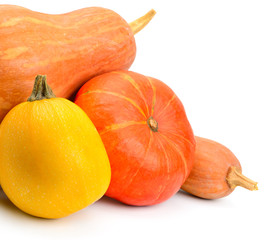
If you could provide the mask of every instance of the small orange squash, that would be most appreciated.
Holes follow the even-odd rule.
[[[189,174],[193,164],[195,144],[194,136],[183,106],[176,94],[165,84],[159,80],[129,71],[115,71],[98,76],[87,82],[79,91],[76,96],[75,103],[85,111],[96,127],[106,148],[110,161],[112,174],[111,182],[106,195],[128,204],[141,206],[158,204],[168,199],[176,193]]]
[[[215,199],[224,197],[232,193],[236,186],[240,186],[246,188],[250,190],[257,190],[257,183],[249,179],[242,174],[242,169],[239,161],[233,153],[226,147],[221,144],[214,141],[208,139],[195,136],[196,143],[195,158],[193,167],[189,176],[185,182],[182,186],[183,190],[196,196],[207,199]]]
[[[113,70],[122,69],[128,69],[133,62],[136,52],[136,47],[134,38],[134,34],[139,31],[148,23],[155,13],[153,9],[144,16],[129,24],[115,12],[104,8],[96,7],[85,8],[68,13],[55,15],[46,14],[32,11],[22,7],[11,5],[0,5],[0,122],[11,108],[17,104],[26,100],[31,92],[32,86],[32,79],[34,79],[37,73],[42,73],[48,76],[49,83],[56,95],[60,97],[69,98],[88,80],[95,75]]]

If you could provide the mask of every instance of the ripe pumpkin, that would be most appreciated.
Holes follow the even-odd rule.
[[[99,134],[88,116],[79,107],[69,100],[61,98],[55,98],[51,90],[46,83],[45,76],[37,76],[33,92],[28,101],[20,104],[13,108],[5,117],[0,127],[0,175],[2,188],[10,200],[19,208],[25,212],[34,216],[46,218],[58,218],[67,216],[89,205],[103,196],[108,187],[110,180],[110,166],[106,152]]]
[[[195,136],[196,144],[195,157],[195,161],[190,175],[182,186],[183,190],[196,196],[207,199],[215,199],[224,197],[232,193],[236,186],[240,186],[250,190],[258,190],[257,183],[246,177],[242,173],[242,169],[239,161],[233,153],[228,148],[221,144],[212,140]]]
[[[184,107],[176,95],[169,87],[159,80],[129,71],[114,71],[96,77],[87,82],[79,91],[76,96],[75,103],[83,109],[94,123],[105,145],[110,160],[112,175],[111,182],[106,194],[108,196],[130,205],[151,205],[163,202],[176,193],[189,174],[192,167],[194,156],[195,142],[192,130],[185,113]]]
[[[133,62],[136,54],[136,48],[134,34],[141,30],[150,20],[156,12],[152,10],[144,16],[129,24],[115,12],[104,8],[94,7],[77,10],[69,13],[56,15],[45,14],[32,11],[22,7],[11,5],[0,5],[0,74],[1,78],[0,97],[0,122],[11,108],[21,102],[25,101],[31,92],[33,83],[32,81],[38,72],[46,74],[49,80],[49,83],[56,95],[60,97],[69,98],[88,80],[95,75],[113,70],[122,69],[128,69]]]

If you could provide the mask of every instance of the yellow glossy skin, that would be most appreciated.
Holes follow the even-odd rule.
[[[25,102],[18,105],[12,109],[4,119],[0,127],[0,181],[4,191],[12,202],[19,208],[27,213],[38,217],[47,218],[60,218],[71,214],[91,204],[103,196],[109,186],[111,173],[109,161],[104,146],[98,133],[92,122],[87,116],[77,105],[63,98],[52,98],[30,102]]]

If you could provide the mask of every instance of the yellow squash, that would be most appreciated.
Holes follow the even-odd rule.
[[[90,119],[78,106],[68,100],[61,98],[56,98],[47,84],[45,76],[37,75],[33,91],[28,101],[18,105],[11,110],[4,119],[0,127],[0,181],[4,191],[12,202],[19,208],[25,212],[32,215],[45,218],[60,218],[71,214],[91,204],[103,196],[109,186],[111,173],[109,161],[103,144],[97,131]]]

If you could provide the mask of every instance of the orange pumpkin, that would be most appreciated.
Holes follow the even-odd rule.
[[[175,94],[169,87],[159,80],[129,71],[114,71],[96,77],[87,82],[77,93],[75,101],[87,114],[93,122],[101,136],[109,157],[112,173],[111,182],[106,195],[130,205],[151,205],[163,202],[176,193],[189,174],[193,164],[195,145],[195,141],[191,127],[186,116],[184,108],[181,102]]]
[[[96,7],[80,9],[69,13],[56,15],[45,14],[32,11],[22,7],[11,5],[0,5],[0,109],[0,123],[9,110],[17,104],[26,100],[32,89],[33,80],[38,73],[47,75],[50,85],[55,93],[59,97],[70,98],[85,82],[95,75],[117,69],[128,69],[131,65],[135,57],[136,49],[134,34],[139,31],[148,23],[155,13],[154,9],[144,16],[129,24],[115,12],[107,9]]]

